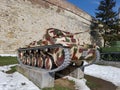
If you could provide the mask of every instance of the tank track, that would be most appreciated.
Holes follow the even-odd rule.
[[[120,61],[120,52],[111,52],[107,53],[101,53],[101,59],[105,61]]]
[[[18,60],[20,64],[25,66],[27,67],[31,67],[36,69],[40,69],[41,68],[43,70],[45,70],[49,72],[56,72],[62,70],[68,66],[69,64],[70,66],[70,61],[71,61],[70,57],[70,53],[69,48],[66,47],[60,44],[55,44],[53,45],[39,46],[35,47],[23,48],[19,48],[18,51]],[[54,54],[49,52],[50,49],[54,50],[52,49],[56,49],[58,48],[62,49],[63,54],[64,58],[62,63],[60,65],[56,65],[53,57],[51,54]],[[41,62],[43,63],[39,66],[38,63],[38,57],[43,59],[42,60]],[[50,68],[48,64],[48,68],[46,64],[48,61],[51,65]],[[32,60],[34,60],[33,62],[32,64]]]

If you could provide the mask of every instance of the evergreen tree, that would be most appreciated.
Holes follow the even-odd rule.
[[[113,12],[113,8],[114,8],[116,3],[115,0],[101,0],[100,3],[100,4],[97,9],[97,13],[96,11],[95,15],[96,13],[96,17],[100,24],[101,23],[103,25],[103,29],[105,33],[106,35],[106,33],[110,33],[112,30],[114,32],[115,31],[116,21],[115,17],[116,17],[117,14],[114,10]]]
[[[112,9],[115,7],[116,3],[116,1],[114,0],[101,0],[100,3],[100,4],[96,10],[98,11],[94,14],[96,14],[96,19],[97,19],[99,24],[102,24],[103,27],[101,28],[102,27],[98,28],[100,27],[97,28],[101,30],[105,33],[101,33],[103,34],[103,38],[105,39],[105,43],[107,40],[109,42],[108,38],[109,40],[109,34],[118,34],[118,30],[120,30],[120,26],[119,25],[117,16],[117,12],[116,12]]]

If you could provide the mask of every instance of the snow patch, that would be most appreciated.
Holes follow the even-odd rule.
[[[12,74],[7,74],[3,72],[0,72],[0,90],[41,90],[30,81],[22,75],[20,73],[16,72]]]
[[[12,68],[9,68],[18,64],[13,64],[15,65],[1,66],[0,67],[0,90],[41,90],[39,88],[25,77],[21,74],[17,72],[16,72],[12,74],[6,74],[5,72],[11,69]],[[86,80],[84,79],[78,79],[68,76],[64,77],[67,78],[70,80],[76,81],[75,82],[75,84],[76,90],[90,90],[86,85]]]
[[[120,86],[120,68],[112,67],[114,66],[108,66],[98,65],[92,64],[94,65],[91,65],[85,68],[85,74],[99,78],[100,78],[107,81],[112,82],[114,85],[119,86]]]
[[[11,67],[18,65],[19,64],[14,64],[12,65],[0,66],[0,71],[5,72],[11,70]]]
[[[17,72],[16,72],[12,74],[6,74],[5,72],[11,69],[10,67],[15,66],[18,64],[13,64],[15,65],[1,66],[0,67],[0,90],[41,90],[36,86],[34,84],[21,74]]]
[[[0,56],[7,56],[16,57],[18,55],[16,54],[0,54]]]
[[[86,83],[86,79],[78,79],[68,76],[64,77],[69,79],[67,80],[71,80],[75,81],[75,88],[76,86],[75,90],[91,90],[87,87]]]

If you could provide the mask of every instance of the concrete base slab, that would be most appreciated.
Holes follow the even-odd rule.
[[[25,76],[30,80],[36,85],[40,88],[54,87],[54,84],[55,76],[58,75],[60,76],[59,78],[61,78],[61,76],[60,75],[62,75],[62,77],[66,76],[71,76],[78,79],[84,78],[84,72],[79,68],[74,67],[70,66],[69,66],[66,68],[60,71],[55,73],[55,72],[50,73],[42,69],[34,68],[35,67],[30,67],[23,65],[18,65],[17,67],[17,71],[24,75]]]
[[[27,67],[23,65],[18,65],[17,67],[17,71],[24,75],[25,76],[29,79],[40,88],[50,87],[54,87],[54,75],[56,74],[52,73],[49,73],[46,71],[40,69],[36,69],[31,67],[32,68],[28,67]]]

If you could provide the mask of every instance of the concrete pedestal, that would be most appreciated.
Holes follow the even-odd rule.
[[[82,68],[72,66],[68,66],[68,67],[60,71],[55,73],[56,76],[61,76],[59,77],[63,76],[62,77],[66,76],[70,76],[78,79],[84,78],[84,72],[80,69]]]
[[[49,73],[46,71],[40,69],[30,68],[23,65],[18,65],[17,67],[17,71],[24,75],[25,76],[29,79],[35,84],[39,87],[41,88],[50,87],[54,87],[54,75],[56,74],[52,73]]]
[[[60,75],[65,76],[71,76],[78,79],[84,78],[84,74],[80,68],[76,68],[76,67],[69,66],[66,68],[60,71],[55,73],[55,72],[50,73],[42,69],[40,69],[32,67],[28,67],[24,65],[18,65],[17,67],[17,71],[24,75],[25,76],[35,84],[39,87],[42,88],[50,87],[54,87],[54,85],[55,75],[59,75],[60,76]],[[58,77],[60,78],[62,77]]]
[[[77,68],[69,74],[71,76],[75,78],[80,79],[84,78],[84,72],[79,68]]]

